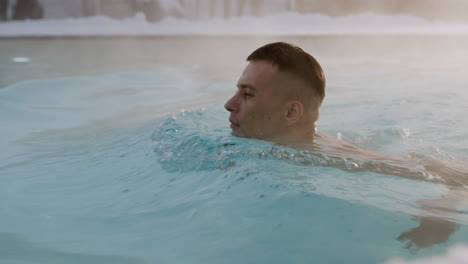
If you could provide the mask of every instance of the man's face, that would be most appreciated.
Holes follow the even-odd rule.
[[[230,112],[230,121],[233,134],[237,136],[244,137],[264,139],[271,139],[280,136],[286,127],[285,118],[287,113],[286,104],[286,100],[279,93],[282,84],[281,75],[277,68],[270,63],[265,61],[251,61],[247,66],[244,71],[238,82],[238,91],[225,105],[226,110]]]

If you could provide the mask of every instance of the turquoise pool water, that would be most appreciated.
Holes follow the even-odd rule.
[[[449,192],[446,185],[368,172],[351,173],[329,166],[320,166],[316,156],[261,141],[232,137],[228,125],[228,113],[221,107],[233,93],[247,53],[261,44],[278,38],[239,38],[175,38],[131,40],[125,39],[113,47],[114,39],[80,39],[81,46],[73,46],[74,40],[10,40],[0,42],[4,82],[0,95],[0,263],[383,263],[396,257],[412,259],[444,253],[450,246],[468,242],[467,207],[459,206],[460,214],[437,215],[456,224],[458,228],[445,242],[421,249],[405,249],[406,242],[397,240],[397,236],[419,225],[411,218],[423,214],[416,201],[423,198],[436,199]],[[321,61],[328,79],[328,88],[318,127],[320,131],[333,135],[339,135],[360,147],[386,154],[414,152],[463,163],[468,155],[467,83],[468,77],[466,38],[396,37],[343,37],[304,37],[283,39],[304,47]],[[10,59],[21,55],[31,59],[20,65]],[[171,56],[182,49],[187,56]],[[114,53],[102,52],[108,46]],[[143,47],[148,56],[140,55]]]

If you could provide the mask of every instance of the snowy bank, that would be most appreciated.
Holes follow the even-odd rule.
[[[388,262],[385,264],[464,264],[468,263],[468,246],[464,245],[458,245],[449,249],[449,251],[444,255],[435,257],[423,258],[415,260],[407,261],[400,259],[395,259]]]
[[[412,15],[379,15],[371,13],[364,13],[339,17],[331,17],[319,14],[282,13],[263,17],[237,17],[226,19],[216,19],[197,21],[183,19],[167,18],[156,23],[147,22],[143,14],[138,14],[135,18],[120,20],[115,20],[102,16],[86,18],[57,20],[41,20],[0,23],[0,37],[49,36],[111,36],[115,35],[134,36],[175,35],[318,35],[362,34],[367,35],[462,35],[468,34],[468,23],[451,23],[439,21],[429,21]]]

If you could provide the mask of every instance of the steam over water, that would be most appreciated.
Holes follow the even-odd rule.
[[[102,16],[87,18],[69,18],[65,20],[46,19],[33,22],[16,22],[0,23],[0,36],[16,37],[25,36],[122,36],[201,35],[251,35],[255,36],[262,35],[341,35],[345,34],[374,35],[464,35],[468,34],[468,24],[462,21],[440,20],[429,20],[425,18],[408,14],[391,15],[377,14],[370,12],[366,12],[337,17],[319,13],[269,13],[262,17],[253,16],[191,20],[187,18],[166,17],[159,21],[153,22],[148,22],[144,15],[140,13],[133,17],[120,20],[116,20]]]

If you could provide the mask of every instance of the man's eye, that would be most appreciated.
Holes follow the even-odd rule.
[[[246,93],[242,93],[243,96],[247,98],[250,97],[254,96],[252,95],[254,94]]]

